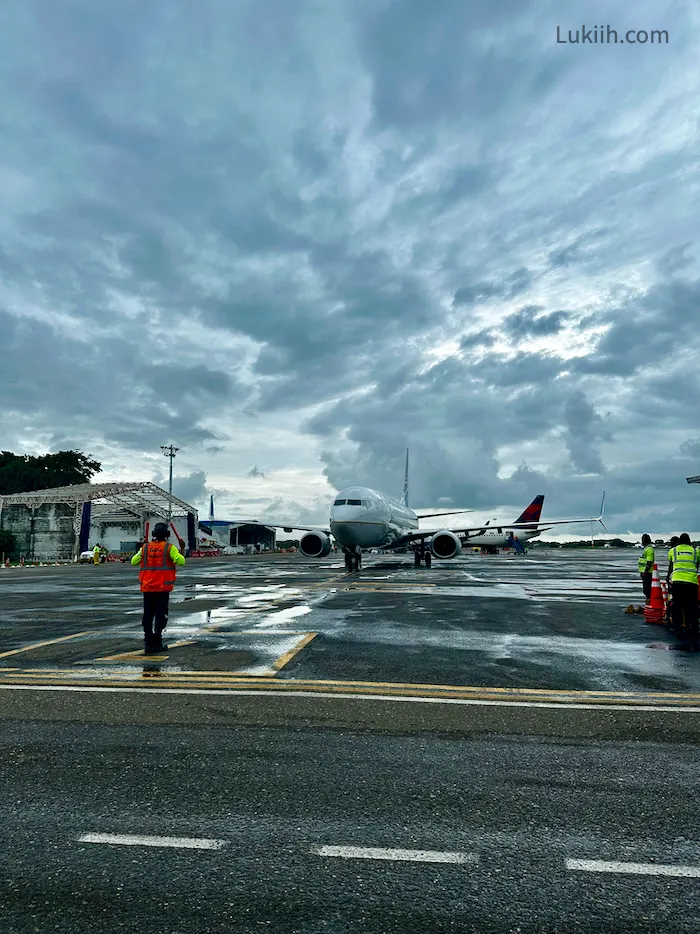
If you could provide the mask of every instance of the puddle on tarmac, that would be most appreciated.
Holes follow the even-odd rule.
[[[612,641],[552,636],[545,637],[463,631],[429,631],[424,628],[399,627],[363,632],[362,641],[372,644],[464,650],[481,653],[494,660],[511,659],[515,661],[545,659],[551,664],[551,657],[572,658],[603,668],[616,668],[622,671],[652,674],[664,674],[675,672],[675,661],[669,654],[656,651],[646,643],[617,643]]]
[[[442,587],[436,588],[440,595],[446,594],[451,596],[488,597],[504,598],[529,600],[532,599],[531,595],[525,587],[519,584],[495,584],[472,587],[473,586]]]
[[[289,620],[305,615],[313,611],[309,605],[304,605],[286,608],[268,615],[254,628],[261,629],[285,624]]]
[[[175,635],[182,638],[192,636],[211,626],[220,626],[233,623],[246,616],[246,610],[222,608],[185,614],[169,615],[166,632],[171,639]]]

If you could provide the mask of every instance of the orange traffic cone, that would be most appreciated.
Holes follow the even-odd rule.
[[[665,601],[658,573],[658,567],[654,563],[650,602],[644,607],[644,618],[647,623],[660,624],[664,624],[665,620]]]

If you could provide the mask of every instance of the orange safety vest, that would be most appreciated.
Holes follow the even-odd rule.
[[[139,576],[142,592],[164,592],[173,590],[176,578],[176,567],[170,556],[170,543],[157,541],[143,545],[141,569]]]

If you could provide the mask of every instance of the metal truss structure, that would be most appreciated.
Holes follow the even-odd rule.
[[[74,526],[78,534],[80,527],[82,505],[87,502],[106,505],[117,511],[130,514],[140,520],[149,515],[157,515],[167,520],[170,511],[171,517],[184,516],[193,513],[197,522],[197,512],[193,507],[150,482],[128,483],[113,483],[81,484],[44,490],[0,496],[0,515],[4,507],[12,505],[23,505],[33,509],[48,504],[58,504],[73,505],[75,509]]]

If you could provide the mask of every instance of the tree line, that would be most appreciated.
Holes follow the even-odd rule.
[[[0,452],[0,495],[30,492],[90,482],[93,476],[101,471],[101,463],[93,458],[77,450],[68,450],[55,453],[36,456],[28,455],[20,455],[7,451]],[[15,544],[14,538],[8,530],[0,529],[0,553],[8,554],[13,552]]]
[[[69,450],[40,456],[18,455],[8,451],[0,451],[0,496],[28,492],[90,482],[93,476],[101,471],[101,463],[77,450]]]

